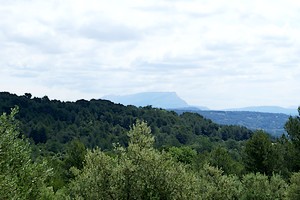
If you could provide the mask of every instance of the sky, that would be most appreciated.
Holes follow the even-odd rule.
[[[152,0],[66,0],[62,1],[58,0],[0,0],[0,91],[6,91],[20,95],[28,93],[38,97],[47,96],[51,99],[57,99],[65,101],[74,101],[80,99],[97,99],[107,95],[124,95],[142,92],[175,92],[190,105],[206,106],[211,109],[220,109],[253,106],[268,106],[296,107],[300,105],[300,1],[290,0]]]

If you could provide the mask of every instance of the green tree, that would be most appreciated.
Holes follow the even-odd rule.
[[[70,183],[70,194],[74,194],[74,198],[91,199],[199,199],[199,190],[196,176],[191,172],[182,164],[175,162],[173,158],[166,152],[160,152],[153,148],[154,138],[151,134],[150,128],[144,122],[138,121],[128,133],[129,141],[129,146],[126,148],[120,147],[116,147],[116,156],[112,157],[97,149],[92,151],[88,151],[85,159],[85,163],[82,170],[72,169],[76,175],[75,180]]]
[[[223,175],[223,171],[221,169],[205,164],[199,173],[200,177],[199,176],[200,188],[200,194],[199,198],[210,200],[223,200],[240,199],[242,186],[240,181],[237,176],[233,175]]]
[[[293,171],[297,171],[297,167],[295,161],[297,159],[298,155],[295,146],[285,135],[283,135],[279,138],[277,138],[275,143],[273,143],[272,147],[274,151],[274,172],[277,173],[281,174],[284,178],[288,179]]]
[[[287,195],[289,199],[294,200],[299,200],[300,198],[300,172],[296,172],[298,173],[293,173],[293,174],[290,179],[290,185],[287,192],[288,193]]]
[[[298,108],[299,116],[291,117],[289,119],[286,123],[285,126],[285,130],[286,130],[288,134],[290,139],[291,139],[292,143],[295,148],[295,155],[293,158],[294,171],[299,171],[300,169],[300,159],[298,155],[299,155],[300,151],[300,107]]]
[[[211,165],[222,169],[223,170],[225,174],[233,174],[240,175],[244,169],[244,166],[240,163],[234,160],[230,154],[228,150],[223,147],[218,146],[210,153],[209,162]]]
[[[38,162],[39,161],[33,162],[31,159],[31,149],[28,142],[24,139],[20,138],[20,134],[17,127],[17,121],[15,120],[15,116],[18,111],[18,108],[13,108],[10,115],[4,114],[0,116],[0,199],[38,199],[42,198],[43,193],[47,192],[46,184],[46,180],[51,174],[51,169],[47,169],[46,163],[42,161]]]
[[[247,142],[245,146],[245,155],[244,160],[246,169],[250,172],[257,172],[264,173],[268,175],[272,175],[272,174],[274,167],[273,153],[274,154],[272,147],[272,143],[269,137],[265,132],[261,131],[256,131],[252,136]]]
[[[263,200],[286,199],[286,195],[287,185],[283,179],[280,176],[276,175],[272,175],[269,179],[269,177],[260,173],[251,173],[247,174],[243,177],[242,182],[243,188],[241,194],[242,194],[240,199],[244,199],[247,200],[251,199],[256,200],[256,199]]]
[[[188,146],[183,146],[181,147],[172,147],[168,149],[168,151],[176,160],[185,164],[190,164],[190,165],[194,163],[197,155],[197,152],[190,147]]]
[[[300,116],[297,116],[293,117],[291,116],[288,121],[287,121],[285,125],[285,129],[294,143],[296,144],[299,149],[300,147]],[[300,106],[298,109],[299,115],[300,115]]]
[[[63,164],[66,171],[66,176],[68,179],[73,177],[70,173],[70,171],[69,171],[71,167],[74,167],[78,169],[82,169],[83,168],[84,160],[86,154],[86,150],[85,145],[81,142],[79,140],[75,139],[76,140],[72,140],[68,145],[66,150],[66,154],[63,163],[65,164]]]

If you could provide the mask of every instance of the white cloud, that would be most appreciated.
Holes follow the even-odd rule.
[[[27,1],[0,1],[0,38],[1,42],[0,57],[0,90],[14,92],[20,94],[28,92],[38,96],[48,95],[52,99],[73,100],[81,98],[98,98],[107,94],[125,94],[148,91],[175,91],[191,104],[207,106],[213,108],[236,107],[254,105],[273,105],[286,106],[299,104],[299,62],[300,42],[299,37],[300,3],[290,0],[243,1],[235,0],[229,2],[224,0],[210,1],[206,0],[196,1],[146,1],[134,0],[126,1],[72,0],[60,1],[56,0],[42,1],[35,0]]]

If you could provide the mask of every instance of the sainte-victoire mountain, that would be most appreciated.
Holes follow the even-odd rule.
[[[174,92],[143,92],[145,93],[140,93],[128,95],[121,96],[117,95],[108,95],[101,98],[109,100],[115,103],[119,103],[125,105],[133,105],[138,107],[141,106],[146,106],[150,105],[157,108],[171,109],[186,108],[190,108],[191,106],[187,104],[187,102],[182,99]]]

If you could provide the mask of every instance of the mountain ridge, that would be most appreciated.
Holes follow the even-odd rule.
[[[113,102],[118,103],[125,105],[133,105],[138,107],[141,106],[148,106],[150,105],[154,107],[163,108],[186,108],[191,107],[188,103],[179,97],[176,93],[177,92],[141,92],[143,93],[138,93],[126,95],[107,95],[102,97],[102,99],[104,99],[109,100]]]
[[[271,113],[280,113],[288,115],[292,115],[294,116],[298,114],[297,108],[293,109],[294,108],[286,108],[278,106],[250,106],[246,107],[238,108],[226,109],[222,110],[225,111],[245,111],[254,112]]]

